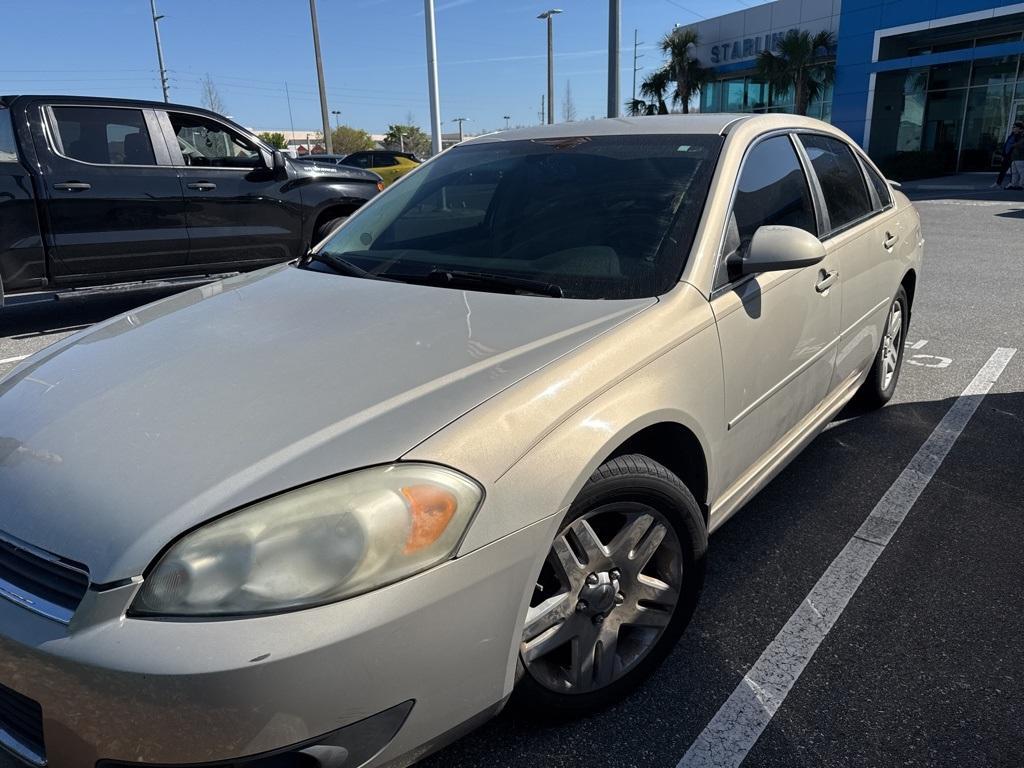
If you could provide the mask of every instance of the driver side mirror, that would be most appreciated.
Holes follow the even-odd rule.
[[[283,153],[279,150],[268,150],[260,148],[259,153],[262,165],[267,169],[271,171],[276,175],[284,171],[285,167],[285,162]]]
[[[771,271],[781,271],[806,267],[822,262],[826,255],[825,247],[816,236],[804,230],[795,227],[774,225],[764,225],[756,230],[744,256],[731,258],[729,263],[730,273],[736,277]]]

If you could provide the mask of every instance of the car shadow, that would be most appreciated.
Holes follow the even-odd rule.
[[[932,401],[901,403],[870,411],[849,407],[782,473],[711,537],[705,589],[693,620],[670,657],[644,686],[619,704],[586,719],[568,722],[541,722],[513,704],[491,722],[422,762],[422,767],[517,766],[557,765],[563,768],[609,766],[674,766],[726,699],[947,412],[955,398]],[[946,464],[957,462],[958,474],[969,476],[977,494],[1001,493],[1000,504],[1024,504],[1024,492],[1011,485],[1006,467],[1019,465],[1020,436],[1024,430],[1024,392],[985,396]],[[817,766],[815,756],[793,745],[790,766]]]

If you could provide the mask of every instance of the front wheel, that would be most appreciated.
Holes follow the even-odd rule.
[[[707,534],[701,510],[686,486],[665,467],[639,454],[612,458],[596,470],[575,501],[553,543],[530,603],[520,648],[521,677],[514,696],[525,711],[544,716],[564,717],[589,713],[617,701],[639,686],[672,650],[692,616],[703,584]]]
[[[883,328],[883,336],[870,372],[858,393],[861,403],[867,407],[880,408],[890,400],[895,392],[903,362],[906,334],[909,324],[909,301],[904,288],[900,286],[892,303]]]

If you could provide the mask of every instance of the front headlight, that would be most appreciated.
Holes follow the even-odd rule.
[[[482,499],[482,490],[473,480],[441,466],[409,463],[360,470],[279,495],[221,518],[188,534],[171,547],[147,577],[132,607],[135,614],[169,616],[238,615],[274,612],[332,602],[400,580],[450,558]]]

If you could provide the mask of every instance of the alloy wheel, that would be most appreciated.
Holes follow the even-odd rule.
[[[555,539],[539,579],[528,611],[520,653],[529,674],[544,687],[559,693],[586,693],[605,687],[625,675],[651,651],[673,617],[682,590],[683,564],[679,538],[674,528],[661,512],[644,503],[624,502],[599,507],[569,522]]]
[[[882,385],[883,391],[888,389],[896,373],[902,348],[902,308],[900,303],[897,299],[892,305],[886,324],[885,335],[883,341],[883,353],[882,360],[883,368]]]

